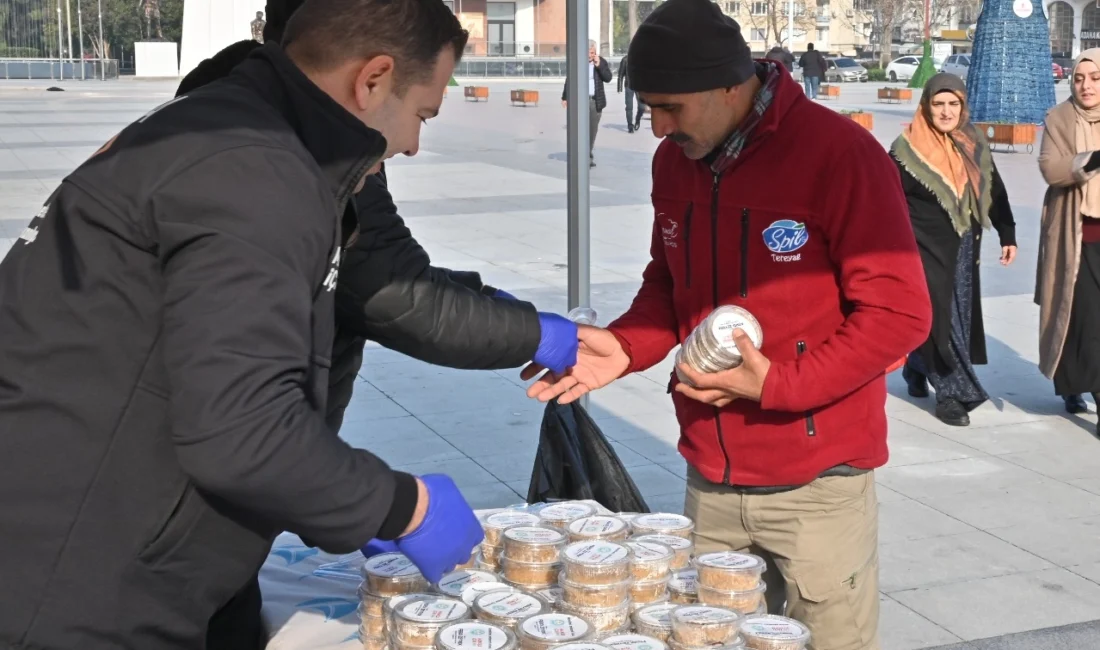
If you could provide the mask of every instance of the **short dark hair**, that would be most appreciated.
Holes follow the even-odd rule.
[[[399,88],[428,79],[441,52],[448,47],[452,47],[456,62],[460,59],[469,36],[452,11],[440,0],[306,0],[291,17],[281,42],[301,65],[318,69],[330,68],[354,57],[391,56],[395,62],[395,74]]]

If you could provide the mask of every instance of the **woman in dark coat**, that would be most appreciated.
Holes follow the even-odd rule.
[[[953,426],[969,426],[969,412],[988,399],[973,366],[987,363],[980,286],[980,253],[982,230],[995,229],[1000,238],[1002,265],[1012,264],[1016,254],[1015,224],[1005,187],[993,162],[988,142],[969,121],[963,81],[954,75],[940,73],[928,81],[914,120],[892,145],[891,153],[898,165],[926,275],[933,311],[933,326],[928,340],[909,356],[903,373],[911,396],[927,398],[929,382],[936,391],[936,417]]]

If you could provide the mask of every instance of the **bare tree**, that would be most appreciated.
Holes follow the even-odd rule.
[[[741,24],[747,24],[756,29],[763,29],[767,44],[788,47],[791,39],[799,32],[805,33],[813,30],[816,25],[816,17],[812,8],[807,6],[807,0],[795,0],[794,34],[787,33],[789,22],[789,7],[788,0],[743,0],[739,2],[728,2],[727,12],[740,5],[741,16],[735,16],[739,21],[747,15],[747,19]]]
[[[924,40],[925,8],[925,0],[842,0],[851,4],[844,8],[845,23],[856,33],[860,34],[879,49],[880,66],[885,67],[892,58],[892,42],[895,29],[910,29],[917,40]],[[938,0],[929,3],[931,11],[928,16],[933,29],[949,24],[952,18],[961,15],[966,7],[976,5],[980,0]]]
[[[610,46],[610,17],[612,8],[611,4],[612,0],[600,0],[600,18],[598,51],[601,56],[610,59],[611,55]]]
[[[627,0],[628,22],[628,40],[632,39],[638,28],[638,9],[637,0]]]

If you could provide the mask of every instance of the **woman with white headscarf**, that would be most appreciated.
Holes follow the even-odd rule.
[[[1100,48],[1083,51],[1075,62],[1072,74],[1071,98],[1055,107],[1047,114],[1039,161],[1040,169],[1049,187],[1044,198],[1035,300],[1040,307],[1040,370],[1053,380],[1057,394],[1064,398],[1068,412],[1079,413],[1087,410],[1080,394],[1091,393],[1095,401],[1100,393],[1100,175]]]

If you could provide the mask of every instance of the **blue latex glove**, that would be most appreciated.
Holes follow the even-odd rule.
[[[395,541],[387,541],[374,539],[361,549],[362,554],[368,558],[384,553],[397,552],[400,551]]]
[[[574,322],[560,315],[540,312],[538,316],[540,325],[540,342],[534,357],[534,362],[558,374],[575,365],[577,361],[578,343],[578,328]]]
[[[397,540],[397,548],[413,562],[430,583],[437,583],[442,576],[458,565],[467,563],[470,559],[474,549],[485,537],[479,521],[453,481],[445,475],[434,474],[420,477],[427,488],[429,500],[427,513],[421,525],[410,534]]]
[[[503,290],[499,289],[494,290],[493,297],[497,298],[501,298],[511,300],[518,300],[515,296]]]

